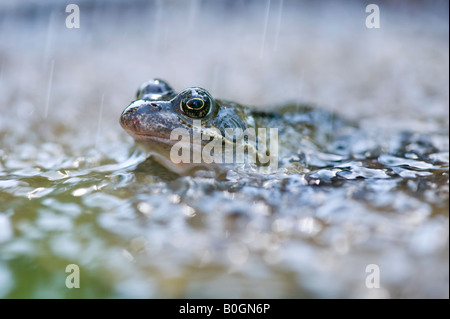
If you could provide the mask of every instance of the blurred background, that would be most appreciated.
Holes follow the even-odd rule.
[[[334,110],[356,119],[371,119],[367,125],[373,125],[380,113],[409,127],[413,122],[418,130],[432,130],[436,120],[448,122],[448,4],[444,1],[380,2],[380,29],[367,29],[366,22],[365,1],[351,1],[344,5],[324,0],[313,4],[300,1],[279,0],[265,1],[79,1],[80,15],[80,29],[66,29],[65,3],[58,1],[2,1],[0,12],[1,34],[1,99],[2,113],[9,118],[19,116],[23,122],[29,114],[40,123],[56,117],[60,124],[93,135],[97,128],[85,119],[98,117],[101,101],[104,95],[104,126],[114,128],[121,111],[133,98],[139,84],[153,77],[165,78],[177,91],[189,86],[203,86],[215,96],[261,107],[273,107],[289,101],[301,101]],[[26,125],[15,125],[15,121],[9,121],[19,130],[27,131]]]
[[[197,250],[187,250],[177,243],[167,248],[162,243],[175,233],[194,236],[184,240],[190,245],[215,247],[211,236],[187,233],[174,226],[150,240],[138,224],[120,224],[132,208],[145,212],[145,192],[152,193],[151,203],[158,202],[161,216],[175,210],[173,194],[154,180],[143,179],[139,185],[151,184],[156,188],[136,190],[126,173],[90,174],[90,178],[77,171],[101,165],[121,163],[128,159],[133,141],[118,125],[120,113],[135,97],[136,90],[141,83],[155,77],[166,79],[176,91],[191,86],[205,87],[214,96],[265,109],[274,109],[288,102],[308,103],[335,112],[369,130],[383,134],[405,130],[430,135],[448,160],[449,92],[449,22],[447,1],[375,1],[380,9],[380,28],[366,28],[366,1],[334,1],[254,0],[192,1],[170,0],[57,1],[3,0],[0,7],[0,297],[197,297],[201,296],[280,297],[324,297],[328,296],[363,297],[448,297],[448,181],[443,183],[444,201],[437,225],[442,238],[434,238],[431,264],[436,271],[423,281],[399,274],[418,274],[423,268],[411,269],[411,260],[403,256],[403,247],[386,252],[382,259],[400,265],[388,277],[392,287],[375,294],[353,285],[351,264],[360,258],[352,255],[340,263],[330,257],[318,258],[317,247],[294,250],[292,256],[304,255],[316,261],[291,260],[296,266],[284,268],[268,257],[269,270],[234,274],[228,264]],[[73,293],[59,286],[64,280],[63,266],[74,261],[90,269],[84,283],[93,282],[91,289]],[[66,28],[66,8],[68,3],[78,4],[80,11],[80,28]],[[143,263],[123,265],[129,256],[123,249],[134,252],[143,250],[144,242],[153,247]],[[253,249],[234,243],[227,247],[229,255],[247,258]],[[108,197],[82,197],[103,183],[111,188]],[[203,274],[190,264],[192,256],[204,263],[214,262]],[[324,241],[335,254],[332,234]],[[311,275],[314,280],[299,283],[298,273],[304,279]],[[326,259],[332,267],[320,269]],[[343,277],[330,287],[331,278]],[[427,225],[426,231],[436,232],[436,227]],[[111,214],[121,216],[118,220],[108,219]],[[189,286],[189,275],[197,280]],[[261,290],[257,283],[266,280]],[[139,285],[145,279],[149,286]],[[227,282],[237,286],[230,289]]]

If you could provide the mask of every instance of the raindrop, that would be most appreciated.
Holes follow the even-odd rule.
[[[50,98],[52,87],[53,76],[54,68],[54,59],[52,59],[50,68],[50,72],[48,85],[46,102],[44,114],[44,117],[47,118],[49,109]]]
[[[56,12],[52,11],[49,17],[49,19],[47,29],[46,39],[43,59],[45,65],[48,61],[52,47],[53,38],[53,34],[55,17]]]
[[[278,16],[277,21],[276,31],[274,47],[274,51],[277,51],[278,47],[278,42],[281,25],[282,16],[283,4],[283,0],[279,0]]]
[[[100,108],[98,122],[98,124],[96,136],[96,140],[95,147],[97,148],[99,144],[99,139],[101,127],[101,123],[103,111],[104,99],[104,94],[102,94]]]
[[[265,45],[267,31],[269,15],[270,11],[270,0],[267,0],[266,10],[265,14],[265,18],[263,30],[262,40],[261,44],[260,57],[261,59],[263,57]]]

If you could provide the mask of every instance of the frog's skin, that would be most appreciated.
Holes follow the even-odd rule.
[[[182,164],[174,165],[169,159],[170,150],[177,141],[169,139],[173,129],[182,128],[192,131],[194,120],[201,120],[202,134],[215,138],[220,130],[223,143],[235,143],[237,139],[228,139],[224,137],[226,128],[240,128],[243,132],[248,128],[268,128],[277,128],[279,136],[279,152],[282,157],[297,152],[300,145],[304,144],[313,149],[320,148],[330,132],[323,132],[317,124],[321,122],[330,122],[330,114],[318,111],[310,107],[289,105],[281,109],[279,113],[257,111],[233,102],[215,99],[204,89],[197,87],[186,88],[177,94],[166,81],[155,79],[142,84],[137,93],[137,100],[133,101],[123,112],[120,119],[121,126],[159,162],[175,171],[180,171],[180,167],[187,168]],[[209,141],[203,141],[203,146]],[[251,144],[245,147],[253,147]]]

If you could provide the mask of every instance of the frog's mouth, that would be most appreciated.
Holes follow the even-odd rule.
[[[181,139],[172,139],[165,137],[159,136],[155,134],[148,133],[144,133],[129,131],[127,130],[128,134],[132,136],[136,142],[144,144],[150,147],[152,144],[163,145],[167,147],[171,147],[176,144],[181,147],[181,146],[186,147],[192,147],[192,145],[197,144],[198,146],[198,140],[196,143],[192,143],[191,139],[189,139],[189,142],[185,142]],[[203,147],[210,142],[206,140],[202,140],[199,144]]]
[[[176,140],[172,140],[165,137],[159,136],[154,134],[146,133],[135,132],[127,129],[127,133],[133,137],[137,142],[148,142],[146,143],[152,142],[164,144],[168,144],[168,145],[172,146],[177,142]]]

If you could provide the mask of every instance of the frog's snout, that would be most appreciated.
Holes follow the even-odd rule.
[[[170,108],[171,104],[165,101],[158,101],[136,100],[129,105],[122,113],[120,119],[120,123],[123,128],[127,131],[137,133],[148,130],[149,123],[151,123],[161,117],[160,113],[166,111]]]
[[[135,130],[137,129],[137,125],[141,116],[138,114],[142,113],[141,111],[142,103],[139,101],[135,101],[129,105],[122,113],[120,119],[120,123],[122,127],[126,130],[131,130],[129,129]]]
[[[134,111],[133,109],[127,108],[122,113],[120,119],[120,123],[122,127],[126,130],[127,130],[133,126],[132,124],[133,122],[134,114],[133,116]]]

